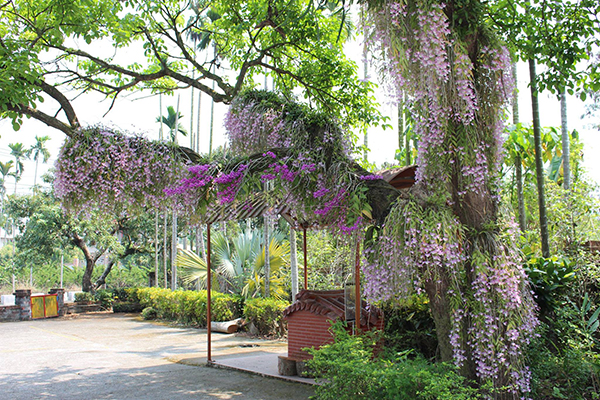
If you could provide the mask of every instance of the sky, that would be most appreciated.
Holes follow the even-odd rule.
[[[119,97],[112,109],[110,101],[98,95],[85,95],[74,100],[74,107],[80,121],[83,125],[99,124],[142,135],[150,139],[158,139],[160,124],[155,121],[160,113],[161,105],[165,115],[167,106],[172,106],[183,114],[181,123],[189,131],[190,125],[192,89],[178,91],[173,96],[149,96],[143,93],[130,93]],[[0,161],[5,162],[12,159],[8,143],[22,142],[29,149],[35,142],[35,136],[49,135],[52,139],[46,143],[52,156],[47,164],[39,164],[38,177],[53,166],[65,137],[63,133],[32,119],[25,120],[22,127],[17,133],[13,130],[10,120],[0,120]],[[568,129],[577,129],[584,144],[583,165],[591,179],[600,184],[600,132],[589,127],[592,121],[581,118],[585,111],[584,103],[571,96],[568,100]],[[376,96],[381,105],[382,114],[389,116],[393,129],[383,130],[377,127],[369,129],[369,161],[380,165],[384,162],[393,162],[397,145],[396,118],[397,112],[381,89],[376,91]],[[518,78],[520,118],[523,123],[531,123],[531,99],[528,87],[528,69],[524,62],[518,65]],[[539,96],[541,122],[542,126],[560,126],[560,103],[556,97],[549,93],[543,93]],[[207,152],[210,120],[210,98],[206,95],[201,95],[200,130],[200,152]],[[226,143],[225,131],[223,127],[223,119],[228,107],[222,104],[215,104],[213,146],[215,148]],[[17,187],[17,194],[31,193],[34,180],[35,163],[31,160],[25,160],[23,176]],[[347,45],[347,53],[359,66],[359,75],[363,77],[362,50],[361,43],[357,40]],[[193,129],[196,130],[197,120],[198,90],[193,93],[194,101],[194,109]],[[7,186],[8,194],[14,193],[14,181],[9,177]],[[190,147],[189,139],[180,136],[178,142],[182,145]],[[379,80],[375,73],[369,73],[371,80]]]

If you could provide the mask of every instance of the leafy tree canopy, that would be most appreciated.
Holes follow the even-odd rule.
[[[204,0],[188,1],[166,0],[98,0],[56,0],[32,1],[14,0],[0,5],[0,116],[11,118],[16,130],[22,123],[22,116],[33,117],[68,134],[80,124],[66,92],[75,89],[76,93],[97,92],[114,99],[126,91],[147,89],[152,93],[170,92],[176,89],[194,87],[209,95],[217,102],[230,103],[243,88],[256,86],[254,78],[265,73],[273,77],[275,89],[287,95],[300,94],[317,108],[324,108],[351,124],[361,122],[372,123],[378,120],[370,84],[358,81],[356,64],[344,57],[342,45],[350,36],[351,28],[345,7],[310,0],[272,1]],[[39,104],[48,97],[57,102],[64,115],[59,119],[55,114],[56,106],[47,106],[49,111],[43,111]],[[210,56],[203,52],[209,41],[215,52]]]
[[[597,51],[600,40],[600,4],[595,0],[568,1],[556,0],[531,1],[527,0],[498,0],[492,3],[489,16],[505,39],[511,46],[516,56],[523,60],[533,59],[547,67],[538,77],[538,89],[542,91],[547,89],[554,93],[560,93],[565,87],[570,94],[577,92],[584,101],[586,97],[586,88],[595,91],[600,90],[596,63],[588,63],[588,68],[584,70],[582,62],[588,62],[593,51]]]

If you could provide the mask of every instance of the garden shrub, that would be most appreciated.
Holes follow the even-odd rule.
[[[76,303],[90,303],[94,301],[94,296],[92,293],[86,292],[77,292],[79,293],[75,293],[74,299]]]
[[[111,290],[113,301],[113,305],[112,303],[113,312],[118,313],[120,312],[125,313],[132,313],[141,312],[143,308],[140,304],[137,294],[139,288],[115,288]]]
[[[151,307],[156,310],[157,317],[163,319],[176,321],[187,324],[191,324],[206,327],[206,319],[207,291],[186,291],[182,290],[172,291],[170,289],[152,288],[141,288],[137,290],[137,296],[142,307]],[[227,321],[241,316],[240,297],[237,296],[213,292],[211,312],[213,321]]]
[[[102,308],[106,309],[110,309],[113,303],[113,295],[111,291],[103,289],[100,289],[95,292],[93,296],[94,296],[94,300],[99,303]]]
[[[139,302],[138,293],[139,288],[135,287],[131,288],[117,288],[111,289],[112,294],[115,301],[130,302],[134,303]]]
[[[156,318],[157,317],[157,313],[155,309],[152,307],[147,307],[142,310],[141,315],[144,320],[151,320]]]
[[[129,303],[117,302],[113,305],[113,312],[132,312],[125,304],[132,304],[139,305],[137,311],[148,308],[154,309],[157,318],[203,327],[206,327],[207,295],[206,290],[200,291],[171,290],[162,288],[136,288],[132,289],[125,289],[125,292],[115,291],[115,297],[129,299]],[[248,323],[253,323],[259,335],[281,337],[285,336],[287,329],[283,316],[283,310],[288,306],[290,302],[268,298],[264,299],[260,298],[245,300],[242,296],[212,292],[212,303],[211,312],[213,321],[227,321],[244,316]],[[133,299],[138,300],[140,303],[133,303]]]
[[[539,307],[541,319],[536,336],[528,348],[527,361],[531,371],[532,397],[538,399],[571,399],[575,400],[600,399],[600,330],[600,308],[597,294],[594,289],[598,279],[596,274],[597,266],[593,254],[583,252],[573,253],[569,259],[563,256],[554,256],[550,258],[530,257],[525,269],[536,296],[536,301]]]
[[[429,303],[427,296],[423,294],[419,295],[414,295],[402,301],[391,300],[378,304],[384,313],[385,318],[384,339],[386,348],[401,351],[412,349],[416,350],[422,354],[425,358],[429,359],[434,357],[438,346],[434,320],[430,312]]]
[[[137,313],[142,311],[142,308],[140,304],[136,302],[127,302],[115,301],[113,304],[112,308],[114,313]]]
[[[524,268],[531,286],[535,294],[534,299],[540,308],[541,316],[547,316],[559,305],[560,297],[566,292],[570,285],[575,281],[576,277],[574,270],[576,264],[568,259],[555,256],[549,258],[539,257],[532,257],[525,263]]]
[[[259,334],[265,336],[283,337],[287,331],[287,325],[283,317],[283,312],[290,304],[288,301],[271,298],[255,298],[246,300],[244,310],[244,314],[248,323],[253,323]]]
[[[551,324],[542,323],[538,328],[538,334],[529,347],[527,353],[528,361],[532,374],[532,393],[534,398],[539,399],[551,398],[576,400],[599,399],[600,379],[600,357],[593,343],[586,343],[583,333],[584,326],[573,326],[567,321],[568,317],[560,315],[568,311],[564,308],[560,308],[556,320]]]
[[[362,398],[371,400],[382,399],[398,399],[461,400],[483,398],[476,389],[470,386],[465,378],[459,375],[453,365],[443,363],[435,364],[430,363],[421,356],[409,360],[408,351],[380,358],[374,358],[374,349],[378,340],[378,332],[368,332],[354,337],[346,331],[344,322],[338,321],[331,326],[335,339],[334,343],[323,346],[319,349],[307,350],[314,358],[307,362],[320,385],[316,386],[317,398],[325,400],[351,400]]]

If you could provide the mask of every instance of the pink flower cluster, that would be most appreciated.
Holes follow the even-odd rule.
[[[452,33],[443,5],[435,1],[420,0],[415,3],[388,1],[381,7],[368,13],[364,21],[365,37],[373,55],[373,60],[384,73],[391,93],[396,93],[399,102],[405,95],[414,121],[413,130],[419,139],[417,179],[434,186],[443,186],[441,179],[449,179],[448,167],[453,164],[461,166],[474,177],[476,173],[479,179],[464,179],[464,186],[456,189],[464,194],[471,191],[477,194],[483,193],[497,174],[502,126],[502,109],[512,88],[510,74],[505,73],[509,66],[508,53],[505,48],[483,47],[477,56],[477,66],[471,59],[466,45]],[[483,163],[475,157],[481,142],[489,149],[483,154],[486,159]]]
[[[269,182],[272,197],[283,199],[294,214],[306,221],[316,221],[323,226],[328,226],[337,233],[345,233],[356,232],[364,226],[364,222],[360,215],[355,215],[356,205],[351,211],[348,201],[348,191],[360,184],[360,179],[343,181],[338,178],[352,176],[339,174],[330,170],[333,165],[339,165],[339,161],[349,162],[349,141],[344,131],[335,123],[321,116],[316,116],[313,111],[277,99],[272,93],[258,92],[250,92],[239,97],[232,105],[227,115],[225,124],[228,134],[232,151],[237,155],[248,156],[253,164],[251,169],[258,179],[264,183]],[[218,196],[221,200],[230,201],[239,190],[239,185],[244,183],[236,181],[223,195]],[[375,179],[367,175],[364,180]],[[314,122],[320,120],[320,126]]]
[[[245,175],[249,165],[244,164],[240,164],[232,171],[228,173],[221,173],[214,181],[218,188],[216,194],[221,204],[233,203],[242,183],[243,178]]]

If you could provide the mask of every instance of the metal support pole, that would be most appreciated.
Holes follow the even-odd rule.
[[[296,296],[298,293],[298,276],[297,253],[296,232],[293,227],[290,227],[290,235],[289,239],[290,245],[290,262],[291,276],[292,298],[292,302],[296,301]]]
[[[61,262],[60,279],[60,288],[63,288],[64,267],[64,250],[62,250],[61,257]]]
[[[212,281],[211,272],[211,235],[210,224],[207,224],[207,342],[207,362],[212,364],[211,347],[211,279]]]
[[[304,263],[304,288],[306,291],[308,287],[307,268],[307,246],[306,231],[306,227],[303,227],[303,243]]]
[[[358,334],[361,329],[361,325],[360,320],[361,312],[360,283],[360,243],[357,237],[356,244],[356,251],[355,274],[354,272],[355,278],[355,333]]]

